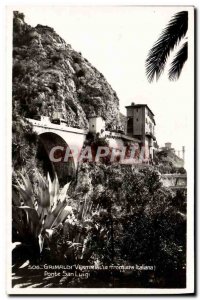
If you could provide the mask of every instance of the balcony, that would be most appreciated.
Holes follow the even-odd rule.
[[[152,140],[156,140],[156,138],[153,132],[149,131],[146,131],[145,134],[146,136],[150,136],[150,137],[154,139]]]

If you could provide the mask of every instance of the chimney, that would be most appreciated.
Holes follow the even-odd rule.
[[[165,144],[165,148],[170,149],[171,149],[172,143],[168,142],[166,143]]]

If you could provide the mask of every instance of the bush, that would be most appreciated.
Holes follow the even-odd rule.
[[[19,63],[15,63],[13,66],[13,68],[12,75],[13,73],[13,78],[17,77],[21,77],[25,75],[26,73],[26,68],[24,64],[22,63],[24,62],[17,62]]]
[[[136,172],[131,170],[131,166],[124,166],[114,165],[110,166],[98,165],[95,170],[93,165],[92,178],[92,185],[95,186],[99,184],[103,185],[103,189],[101,193],[97,193],[95,189],[92,197],[93,205],[105,211],[106,218],[96,218],[97,226],[104,226],[106,234],[106,238],[102,240],[97,240],[95,233],[92,241],[93,245],[93,249],[102,264],[109,263],[117,264],[120,260],[125,264],[131,265],[137,264],[152,265],[156,267],[156,271],[154,272],[155,280],[159,281],[162,276],[165,279],[164,286],[169,286],[171,278],[176,278],[177,274],[183,274],[182,280],[175,283],[182,288],[185,283],[184,275],[186,246],[186,237],[185,198],[184,194],[178,194],[174,197],[172,192],[161,185],[159,175],[157,170],[145,168]],[[135,277],[139,276],[145,286],[149,284],[150,275],[133,273]],[[168,277],[170,273],[170,280]]]

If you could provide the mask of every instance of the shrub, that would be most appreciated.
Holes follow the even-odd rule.
[[[36,172],[37,184],[37,192],[34,193],[34,189],[28,176],[25,174],[20,173],[20,181],[17,185],[13,185],[13,195],[12,218],[13,232],[12,234],[13,242],[17,244],[13,251],[13,264],[23,264],[27,259],[32,263],[39,263],[45,240],[52,234],[54,229],[61,223],[65,221],[68,216],[73,214],[71,207],[67,207],[67,202],[66,195],[69,184],[67,184],[59,193],[59,185],[57,175],[52,183],[48,175],[48,181],[43,178],[39,172]],[[24,254],[20,256],[20,252]]]
[[[26,68],[24,64],[22,63],[24,62],[17,62],[19,63],[15,63],[13,66],[13,71],[12,75],[13,73],[13,78],[17,77],[21,77],[25,75],[26,73]]]

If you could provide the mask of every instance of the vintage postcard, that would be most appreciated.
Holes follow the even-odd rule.
[[[75,294],[79,295],[92,294],[190,294],[194,293],[194,139],[194,34],[195,30],[194,7],[189,6],[11,6],[7,8],[7,79],[8,127],[12,133],[8,137],[8,149],[13,156],[8,162],[7,245],[7,290],[8,294]]]

